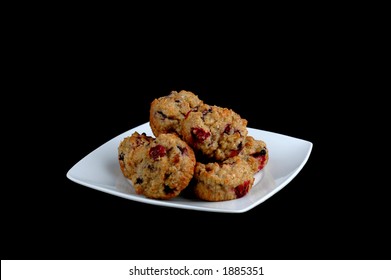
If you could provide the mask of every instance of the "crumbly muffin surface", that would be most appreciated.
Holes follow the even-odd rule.
[[[197,162],[196,165],[194,177],[195,181],[193,188],[194,194],[200,199],[208,201],[222,201],[231,200],[243,197],[249,192],[253,185],[254,181],[253,171],[247,162],[237,155],[221,163],[213,162],[205,164]]]
[[[218,161],[222,161],[234,156],[237,156],[243,148],[245,143],[245,139],[248,133],[247,128],[247,120],[242,118],[239,114],[228,108],[219,107],[219,106],[203,104],[197,111],[190,111],[182,123],[181,135],[185,141],[197,151],[210,158]]]
[[[251,167],[254,173],[256,173],[261,170],[267,165],[269,158],[269,152],[266,144],[263,140],[257,139],[251,136],[247,136],[243,150],[240,152],[239,156],[241,156]]]
[[[180,136],[182,122],[185,117],[189,111],[196,110],[204,102],[199,99],[197,95],[189,91],[181,90],[180,92],[172,91],[169,95],[154,99],[151,103],[149,115],[150,125],[152,131],[155,136],[157,136],[162,133],[176,133]]]
[[[121,171],[126,178],[130,179],[132,171],[128,168],[126,167],[130,165],[128,161],[131,157],[128,156],[138,147],[141,146],[148,144],[152,141],[153,141],[153,137],[149,136],[148,136],[144,133],[141,134],[137,132],[134,132],[133,134],[124,138],[120,143],[118,147],[118,159]]]
[[[118,147],[118,162],[123,175],[130,181],[136,193],[149,198],[167,200],[178,196],[182,193],[206,201],[223,201],[236,199],[245,196],[252,188],[255,180],[254,176],[268,164],[269,158],[269,151],[264,141],[248,135],[247,120],[231,109],[204,103],[197,95],[189,90],[171,91],[168,95],[156,98],[151,102],[149,114],[149,123],[153,136],[148,136],[144,133],[135,132],[121,141]]]
[[[128,170],[133,170],[130,173],[130,178],[137,194],[142,194],[149,198],[160,199],[169,199],[178,196],[183,189],[187,187],[190,181],[193,177],[196,160],[195,155],[191,147],[185,142],[179,138],[176,134],[170,133],[166,133],[158,136],[152,141],[146,145],[140,146],[131,153],[128,154],[129,158],[127,162],[127,166]]]

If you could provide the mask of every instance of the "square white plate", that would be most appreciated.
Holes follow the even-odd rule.
[[[266,200],[283,188],[299,173],[306,163],[310,155],[313,144],[308,141],[284,135],[256,129],[252,128],[248,128],[248,134],[257,139],[265,141],[267,145],[269,153],[269,161],[265,168],[256,174],[254,185],[248,194],[241,198],[233,200],[220,202],[210,202],[187,198],[179,196],[169,200],[155,200],[136,194],[130,181],[125,178],[120,169],[118,159],[118,147],[122,139],[136,131],[140,133],[144,132],[148,135],[153,136],[148,122],[121,134],[96,149],[82,159],[71,168],[67,173],[67,178],[77,183],[96,190],[134,201],[156,205],[202,211],[232,213],[240,213],[248,211]]]

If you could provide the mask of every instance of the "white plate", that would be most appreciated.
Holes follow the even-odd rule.
[[[104,144],[86,156],[73,166],[67,173],[67,178],[77,183],[96,190],[134,201],[156,205],[186,209],[214,212],[237,213],[245,212],[253,208],[266,200],[276,193],[289,183],[301,170],[309,158],[313,144],[308,141],[284,135],[256,129],[252,128],[248,128],[248,134],[257,139],[265,141],[267,145],[269,153],[269,161],[265,168],[256,174],[254,185],[248,194],[241,198],[233,200],[220,202],[211,202],[185,198],[180,196],[169,200],[155,200],[136,194],[129,180],[124,177],[119,167],[117,149],[122,139],[136,131],[140,133],[144,132],[148,135],[153,136],[148,122],[121,134]]]

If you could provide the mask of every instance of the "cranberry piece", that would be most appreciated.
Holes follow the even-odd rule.
[[[231,125],[229,124],[227,124],[224,130],[224,133],[229,134],[230,134],[231,129]]]
[[[229,156],[229,157],[233,157],[239,155],[239,152],[240,154],[241,150],[231,150]]]
[[[210,132],[204,130],[204,129],[196,127],[197,128],[192,128],[192,130],[191,132],[194,140],[197,142],[201,143],[205,141],[211,134]]]
[[[265,165],[266,160],[266,156],[262,156],[257,158],[259,161],[258,171],[260,171]]]
[[[161,145],[157,145],[157,146],[151,148],[149,152],[149,155],[152,159],[157,160],[157,159],[166,155],[166,151],[165,147]]]
[[[190,111],[189,111],[186,113],[184,118],[187,119],[187,118],[192,111],[191,109]]]
[[[187,155],[187,148],[185,147],[178,146],[177,147],[180,151],[182,156],[183,155]]]
[[[240,151],[241,152],[243,148],[243,143],[241,142],[240,141],[239,145],[238,145],[236,150],[231,150],[229,157],[233,157],[239,155]]]
[[[258,153],[256,153],[252,155],[253,157],[257,159],[259,163],[258,167],[258,171],[260,171],[264,167],[266,159],[266,151],[267,150],[263,149]]]
[[[186,119],[189,115],[191,112],[197,112],[198,108],[199,107],[195,107],[193,108],[186,113],[184,118]]]
[[[262,170],[265,165],[265,160],[266,160],[265,156],[262,156],[259,160],[260,162],[258,167],[258,171]]]
[[[237,198],[240,198],[246,195],[248,192],[250,188],[250,180],[246,180],[243,184],[240,185],[235,188],[235,193]]]

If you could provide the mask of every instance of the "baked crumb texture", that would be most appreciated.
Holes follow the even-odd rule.
[[[247,121],[231,109],[205,103],[193,92],[183,90],[171,92],[166,96],[154,99],[151,103],[149,115],[149,123],[154,136],[149,136],[144,133],[136,132],[124,138],[118,146],[118,159],[120,168],[124,176],[131,181],[137,194],[141,194],[149,198],[167,200],[178,196],[186,189],[192,193],[196,198],[207,201],[223,201],[237,199],[246,195],[253,187],[254,175],[266,166],[269,159],[269,155],[266,143],[260,139],[256,139],[248,134]]]

